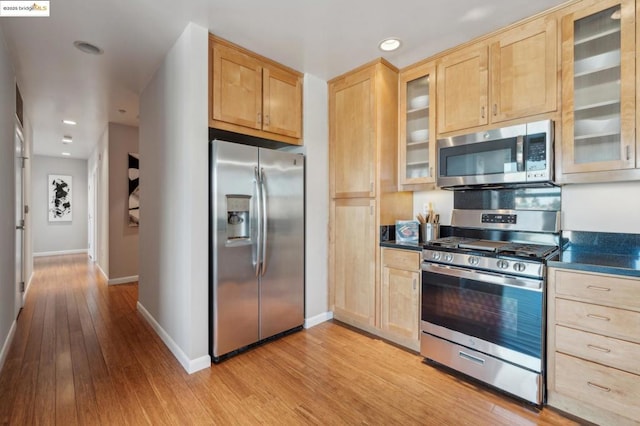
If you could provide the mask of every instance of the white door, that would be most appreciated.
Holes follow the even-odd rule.
[[[96,198],[96,171],[95,169],[90,172],[91,173],[89,181],[88,196],[88,237],[89,255],[93,261],[96,261],[96,251],[95,244],[96,240],[95,235],[96,235],[95,224]]]
[[[24,226],[25,222],[24,217],[24,193],[23,184],[24,162],[25,160],[23,148],[23,138],[19,125],[16,125],[15,136],[15,215],[16,227],[15,250],[15,268],[16,284],[15,307],[15,315],[17,316],[23,304],[24,282]]]

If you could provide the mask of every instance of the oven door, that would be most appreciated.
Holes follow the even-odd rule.
[[[423,262],[422,267],[422,290],[421,327],[422,331],[433,335],[536,371],[542,371],[544,308],[543,281]]]

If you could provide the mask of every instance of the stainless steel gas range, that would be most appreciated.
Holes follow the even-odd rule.
[[[451,227],[442,232],[450,234],[424,244],[422,270],[421,354],[429,360],[444,365],[537,405],[543,404],[545,391],[545,313],[546,262],[557,255],[560,242],[559,188],[542,190],[515,190],[496,192],[498,196],[482,195],[478,203],[478,194],[455,194],[456,203],[468,208],[454,209]],[[545,210],[521,209],[517,197],[529,193],[528,205],[538,196],[557,197],[557,201]],[[477,207],[492,206],[505,198],[510,201],[498,203],[507,206],[511,209],[486,209]],[[536,208],[540,208],[538,202],[533,202]]]

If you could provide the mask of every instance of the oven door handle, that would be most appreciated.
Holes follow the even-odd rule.
[[[427,262],[423,262],[421,267],[423,271],[460,278],[469,279],[477,281],[488,282],[494,284],[535,291],[542,292],[543,284],[542,280],[531,279],[519,277],[515,277],[484,271],[474,270],[445,265],[436,264]]]

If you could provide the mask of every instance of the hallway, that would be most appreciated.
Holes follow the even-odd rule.
[[[17,331],[5,365],[0,375],[0,424],[49,424],[68,425],[119,424],[405,424],[567,425],[574,423],[549,409],[538,412],[517,402],[423,364],[419,356],[330,322],[280,339],[189,376],[136,310],[137,284],[107,286],[86,254],[36,258],[33,284],[18,322]]]

